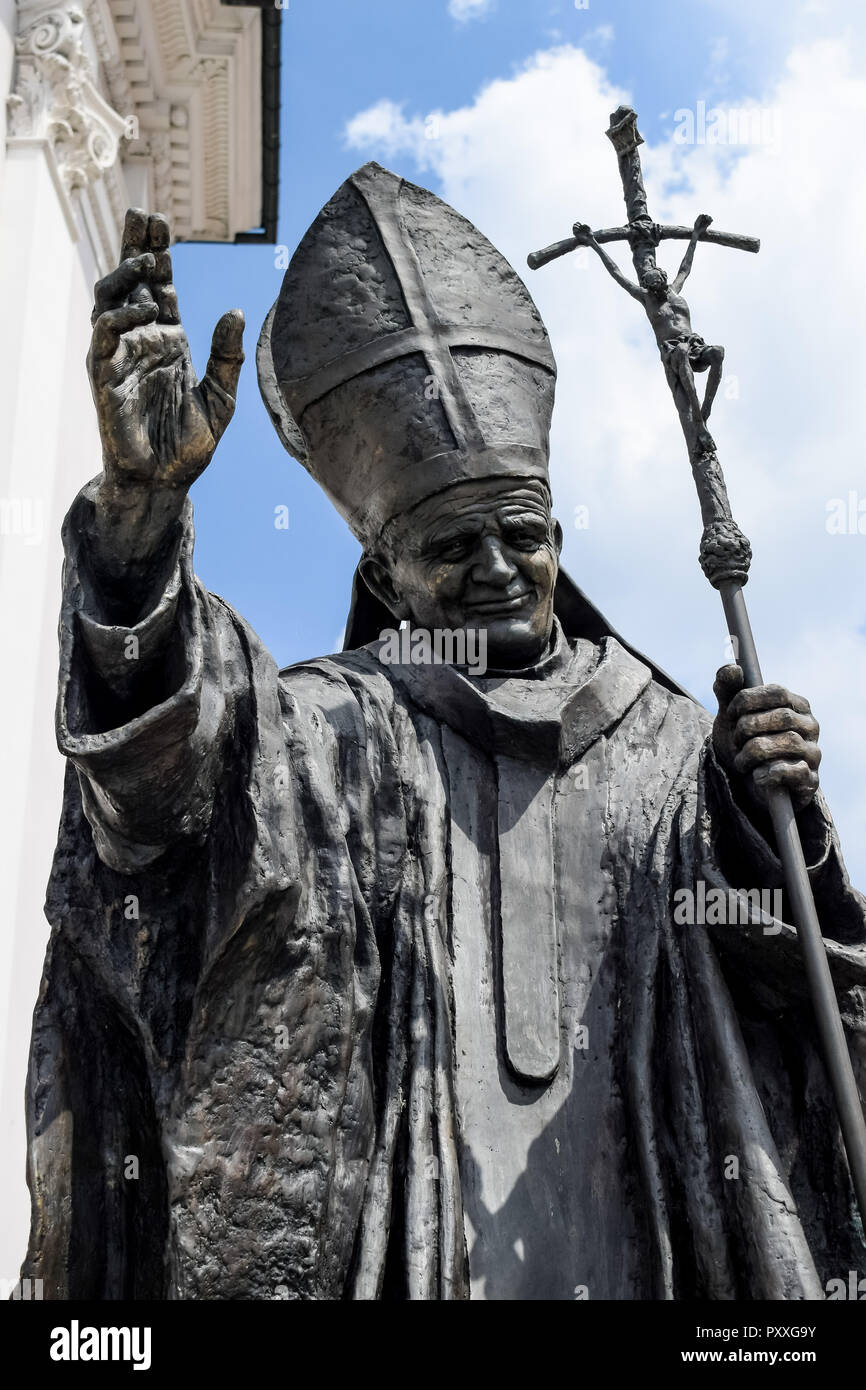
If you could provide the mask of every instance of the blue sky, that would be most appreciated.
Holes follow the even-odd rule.
[[[566,234],[578,214],[598,226],[621,218],[621,190],[604,127],[613,104],[627,98],[639,111],[651,207],[658,218],[688,221],[709,210],[720,227],[762,236],[760,257],[702,249],[690,287],[697,331],[726,346],[729,372],[713,420],[735,507],[757,553],[749,595],[765,672],[810,696],[824,728],[824,781],[859,879],[866,880],[866,754],[847,690],[866,679],[866,535],[829,535],[824,516],[832,499],[866,487],[862,418],[862,345],[858,326],[866,317],[859,265],[864,196],[850,157],[866,117],[865,21],[843,0],[813,0],[785,7],[768,1],[594,0],[580,10],[566,0],[461,0],[476,15],[459,22],[460,0],[293,0],[283,14],[283,93],[279,243],[293,250],[320,208],[353,169],[372,157],[445,197],[479,225],[525,277],[547,323],[560,367],[552,467],[555,497],[566,529],[565,565],[617,627],[710,705],[713,672],[725,657],[720,605],[695,564],[699,525],[676,423],[646,322],[599,267],[560,264],[534,276],[524,268],[526,252]],[[247,618],[282,664],[332,650],[343,627],[358,546],[323,495],[282,449],[261,404],[255,377],[255,341],[282,279],[272,247],[176,247],[175,278],[195,361],[203,370],[213,324],[225,308],[241,306],[248,323],[238,410],[211,466],[195,487],[198,574]],[[675,112],[758,106],[779,120],[779,146],[677,146]],[[822,277],[820,333],[814,333],[818,238],[826,240],[828,281]],[[577,504],[591,505],[592,527],[578,535],[567,521]],[[423,138],[429,114],[440,113],[441,135]],[[274,527],[275,507],[289,506],[289,530]]]

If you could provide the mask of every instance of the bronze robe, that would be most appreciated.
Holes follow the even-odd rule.
[[[191,511],[166,591],[132,629],[103,621],[80,542],[90,502],[86,490],[68,520],[57,737],[69,761],[62,822],[46,907],[53,929],[34,1024],[28,1098],[33,1229],[24,1270],[53,1298],[594,1298],[642,1299],[823,1298],[826,1280],[866,1269],[839,1133],[815,1037],[795,933],[785,922],[676,926],[673,895],[684,886],[774,887],[781,883],[777,858],[741,807],[711,752],[707,711],[664,685],[612,636],[596,642],[557,626],[552,653],[532,671],[480,679],[447,666],[385,666],[373,646],[278,671],[250,628],[193,577]],[[846,1027],[863,1062],[865,959],[864,901],[851,887],[821,798],[800,819]]]

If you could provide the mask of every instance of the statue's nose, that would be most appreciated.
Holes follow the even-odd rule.
[[[514,577],[516,570],[512,562],[508,559],[498,538],[494,537],[484,537],[480,545],[480,553],[472,568],[472,577],[475,582],[494,585],[498,587],[505,587]]]

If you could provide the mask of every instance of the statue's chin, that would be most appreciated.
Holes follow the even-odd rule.
[[[486,629],[487,651],[487,663],[490,668],[501,670],[519,669],[536,664],[546,655],[550,642],[552,623],[548,622],[542,625],[531,621],[510,621],[501,620],[489,624]]]

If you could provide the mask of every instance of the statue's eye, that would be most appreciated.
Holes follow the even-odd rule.
[[[471,547],[471,538],[463,537],[453,537],[443,542],[438,548],[438,556],[443,559],[450,560],[456,560],[466,555]]]
[[[514,530],[507,535],[508,544],[517,549],[526,550],[535,550],[544,542],[544,535],[541,531],[534,528]]]

